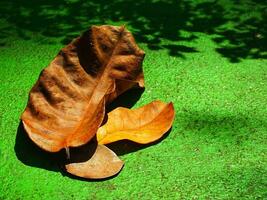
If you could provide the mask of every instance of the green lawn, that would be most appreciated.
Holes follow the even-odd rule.
[[[237,6],[226,0],[222,0],[217,3],[205,0],[199,1],[174,1],[168,0],[126,1],[118,0],[111,4],[104,0],[87,2],[78,0],[37,1],[16,0],[12,1],[2,0],[0,4],[0,121],[0,199],[60,199],[93,199],[241,199],[267,199],[267,32],[267,4],[262,1],[241,0]],[[19,131],[20,117],[26,105],[29,91],[37,79],[40,72],[55,56],[63,46],[92,24],[110,24],[119,25],[126,24],[127,28],[132,31],[138,43],[147,53],[143,65],[146,83],[146,89],[134,107],[139,107],[157,99],[174,103],[176,115],[172,130],[166,138],[155,145],[142,148],[131,143],[119,152],[121,159],[125,161],[125,165],[119,176],[103,181],[88,181],[72,178],[61,172],[55,161],[35,147],[26,142]]]

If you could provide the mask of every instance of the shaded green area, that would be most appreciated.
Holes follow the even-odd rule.
[[[240,0],[235,2],[228,0],[214,1],[210,0],[184,1],[165,0],[161,1],[157,0],[118,0],[111,2],[104,0],[94,0],[90,1],[82,0],[41,0],[37,1],[19,0],[8,1],[2,0],[0,3],[0,16],[2,20],[0,37],[1,45],[4,46],[6,37],[16,36],[22,39],[30,40],[37,34],[44,36],[43,43],[52,42],[60,37],[63,44],[67,43],[90,25],[95,24],[107,24],[111,22],[117,24],[125,24],[135,33],[138,40],[147,44],[149,48],[154,50],[167,49],[170,55],[184,57],[184,53],[191,52],[197,52],[199,48],[188,45],[179,45],[173,43],[177,41],[193,42],[199,38],[198,33],[203,33],[211,35],[214,42],[218,44],[216,51],[223,56],[229,58],[231,62],[237,62],[243,58],[267,58],[267,2],[262,0],[253,1],[249,0]]]
[[[205,1],[173,1],[169,0],[157,1],[117,1],[110,3],[106,1],[35,1],[15,0],[11,2],[4,0],[0,2],[0,102],[0,199],[155,199],[267,199],[267,141],[267,84],[266,5],[266,1]],[[118,25],[125,24],[134,34],[138,43],[145,51],[144,71],[146,80],[146,89],[139,100],[124,96],[128,107],[128,100],[132,103],[138,100],[134,107],[138,107],[157,99],[174,102],[176,117],[171,131],[160,143],[143,148],[130,142],[111,146],[125,162],[125,166],[120,174],[115,178],[98,182],[73,179],[62,173],[56,161],[57,157],[40,151],[19,133],[19,117],[26,105],[28,92],[38,77],[39,73],[53,58],[64,45],[91,25],[106,23]]]

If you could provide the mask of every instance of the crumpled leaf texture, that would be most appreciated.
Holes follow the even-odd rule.
[[[172,103],[167,104],[163,102],[159,101],[154,101],[138,109],[132,110],[126,108],[120,107],[108,113],[108,119],[105,125],[99,128],[97,134],[97,139],[99,144],[107,144],[121,140],[125,139],[133,141],[138,143],[145,144],[153,142],[159,139],[169,130],[172,125],[174,118],[174,108]]]
[[[144,82],[142,68],[142,63],[144,56],[144,52],[137,46],[131,33],[123,27],[119,27],[105,25],[101,26],[92,26],[89,30],[62,49],[49,66],[42,71],[38,80],[30,92],[27,106],[21,118],[26,131],[33,142],[46,151],[57,152],[63,148],[76,147],[85,144],[94,136],[102,122],[105,111],[105,105],[113,100],[119,95],[130,88],[136,85],[140,87],[144,87]]]

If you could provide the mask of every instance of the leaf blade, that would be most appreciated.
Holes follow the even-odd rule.
[[[65,47],[60,52],[47,68],[44,69],[36,83],[30,92],[28,103],[26,108],[21,117],[25,128],[29,136],[38,146],[47,151],[54,152],[64,148],[80,146],[92,139],[103,120],[105,109],[105,105],[113,100],[123,92],[136,85],[142,86],[143,79],[142,64],[144,56],[144,52],[135,44],[133,36],[123,27],[105,26],[94,26],[88,31]],[[120,87],[116,82],[117,79],[133,83],[125,87]],[[132,54],[124,55],[126,50]]]
[[[116,154],[111,150],[105,146],[103,145],[98,145],[93,156],[86,161],[82,162],[72,163],[65,165],[67,172],[73,175],[84,178],[93,179],[102,179],[110,177],[115,175],[119,173],[121,170],[124,164],[124,162],[118,158]]]
[[[174,118],[175,113],[174,108],[172,103],[166,104],[160,101],[154,101],[136,110],[132,110],[125,108],[120,107],[114,110],[109,113],[107,123],[100,127],[97,132],[97,139],[100,144],[108,144],[117,141],[127,139],[138,143],[145,144],[153,142],[159,139],[171,128]]]

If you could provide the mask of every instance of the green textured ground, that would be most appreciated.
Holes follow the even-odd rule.
[[[257,6],[248,1],[244,1],[238,5],[233,5],[226,1],[221,1],[217,4],[209,1],[198,1],[174,3],[170,1],[141,1],[137,3],[129,1],[118,1],[110,6],[104,1],[92,1],[88,3],[76,1],[41,1],[37,3],[27,1],[1,2],[0,7],[0,80],[1,101],[0,108],[0,199],[135,199],[267,199],[267,156],[267,66],[266,19],[262,13],[267,4],[258,2]],[[138,107],[157,99],[174,102],[176,113],[176,117],[170,134],[158,144],[141,149],[132,146],[128,148],[138,150],[120,156],[125,162],[125,166],[119,175],[112,179],[96,182],[73,179],[60,173],[58,167],[40,152],[23,141],[25,138],[17,136],[20,115],[26,105],[28,92],[37,79],[40,72],[53,58],[68,40],[94,23],[127,24],[129,29],[134,32],[138,43],[146,52],[146,57],[143,65],[146,83],[146,90],[134,107]]]

